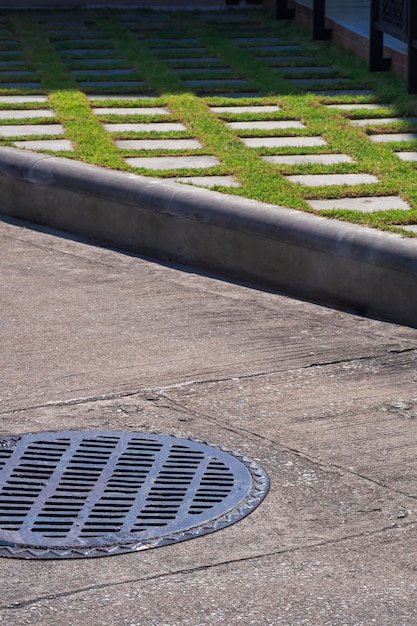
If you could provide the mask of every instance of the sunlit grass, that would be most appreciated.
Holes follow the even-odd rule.
[[[41,82],[41,89],[32,91],[47,94],[56,117],[14,120],[13,124],[38,123],[61,123],[65,129],[65,137],[72,141],[75,150],[65,156],[107,167],[160,177],[207,175],[231,175],[240,183],[240,187],[227,189],[220,187],[225,192],[283,206],[311,211],[309,200],[381,195],[401,196],[413,208],[409,211],[392,210],[369,213],[336,209],[320,213],[329,217],[401,232],[399,225],[417,223],[417,163],[400,161],[395,150],[417,150],[417,142],[373,143],[368,137],[378,132],[417,132],[417,125],[403,120],[384,125],[353,126],[351,119],[413,115],[417,114],[417,99],[406,94],[404,82],[390,73],[369,74],[365,61],[329,42],[313,42],[310,34],[292,24],[278,22],[259,12],[246,29],[235,33],[234,25],[219,27],[199,19],[198,13],[170,13],[168,26],[134,29],[122,21],[122,12],[101,10],[85,12],[80,10],[78,14],[89,19],[109,47],[100,54],[100,61],[116,59],[106,63],[94,62],[96,43],[80,40],[78,47],[84,47],[86,51],[80,58],[70,52],[75,46],[58,37],[51,40],[32,12],[7,12],[25,55],[17,60],[25,60]],[[299,73],[297,77],[316,77],[315,82],[320,87],[320,66],[331,65],[334,69],[325,76],[349,78],[352,88],[373,89],[373,94],[322,96],[304,90],[267,61],[268,51],[256,52],[234,40],[252,34],[279,39],[282,44],[299,46],[297,55],[311,57],[317,71]],[[323,138],[327,145],[311,148],[249,148],[242,141],[243,137],[276,136],[276,130],[239,130],[231,128],[226,122],[258,120],[260,115],[252,113],[214,113],[210,106],[275,104],[281,109],[261,115],[263,120],[298,120],[306,127],[279,130],[279,136],[314,136]],[[95,93],[117,95],[118,88],[93,87],[82,89],[70,69],[84,70],[83,80],[88,80],[90,70],[132,68],[134,79],[145,82],[142,88],[132,84],[120,89],[135,96],[135,100],[113,99],[90,101],[87,94]],[[129,166],[124,159],[130,156],[174,156],[191,155],[215,155],[221,164],[213,168],[157,171]],[[375,175],[380,182],[371,184],[310,187],[292,183],[286,177],[292,174],[319,174],[323,173],[360,173]],[[185,69],[191,65],[202,68],[198,78],[245,78],[248,85],[226,87],[231,92],[253,92],[253,97],[230,98],[222,95],[225,87],[212,87],[210,94],[202,97],[197,88],[183,82],[182,78],[193,78]],[[163,139],[196,138],[202,147],[196,150],[140,150],[118,149],[117,139]],[[329,165],[316,164],[276,165],[263,161],[263,156],[284,154],[332,154],[347,154],[352,162]],[[104,123],[180,122],[186,126],[186,131],[151,132],[137,131],[106,132]],[[96,115],[93,107],[127,107],[165,106],[169,112],[165,115],[108,113]],[[205,52],[184,51],[183,58],[173,58],[168,49],[173,37],[195,38]],[[360,111],[329,108],[326,103],[373,103],[390,106]],[[305,61],[297,63],[294,50],[288,48],[274,65],[293,66],[311,65]],[[0,109],[43,109],[46,103],[0,104]],[[224,68],[224,72],[214,75],[204,69],[212,66],[203,57],[215,57],[214,66]],[[2,94],[28,93],[19,89],[1,89]],[[126,79],[122,73],[111,76],[108,80]],[[0,140],[5,146],[14,144],[9,137]],[[91,80],[106,80],[105,74],[99,78],[90,73]],[[152,102],[145,95],[153,95]]]

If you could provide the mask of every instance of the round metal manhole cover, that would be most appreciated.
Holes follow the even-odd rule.
[[[269,485],[267,474],[257,463],[239,453],[189,438],[142,432],[64,430],[57,432],[44,432],[7,436],[0,440],[0,557],[48,559],[106,556],[156,547],[206,534],[232,524],[251,512],[265,498]]]

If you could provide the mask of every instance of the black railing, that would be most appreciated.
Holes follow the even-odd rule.
[[[369,71],[385,71],[391,66],[391,59],[383,57],[384,39],[385,33],[407,43],[407,85],[409,93],[417,93],[417,0],[371,0],[370,36],[369,55]]]
[[[332,35],[331,29],[325,27],[325,0],[313,0],[313,40],[330,40]],[[292,8],[288,8],[288,0],[276,0],[276,13],[277,19],[293,19],[296,10]]]

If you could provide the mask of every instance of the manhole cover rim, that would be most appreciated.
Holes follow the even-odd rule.
[[[265,497],[269,489],[269,479],[265,470],[254,460],[241,453],[220,444],[213,444],[207,440],[186,436],[156,432],[70,429],[62,431],[43,431],[6,436],[0,440],[0,449],[12,449],[24,437],[52,436],[76,433],[87,436],[98,435],[103,436],[158,437],[164,440],[172,439],[178,442],[185,442],[208,449],[232,459],[243,467],[250,477],[250,487],[242,497],[226,510],[209,517],[194,525],[190,524],[174,532],[156,534],[152,536],[123,540],[109,535],[108,540],[104,535],[101,542],[84,545],[36,545],[22,541],[10,541],[0,532],[0,556],[41,559],[98,557],[138,551],[170,544],[200,536],[222,529],[244,518],[258,506]]]

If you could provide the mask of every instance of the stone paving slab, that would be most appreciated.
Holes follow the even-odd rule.
[[[233,72],[232,68],[227,67],[182,67],[180,68],[171,68],[171,72],[172,71],[177,74],[191,75],[194,74],[205,74],[203,73],[212,74],[229,74]]]
[[[75,56],[98,55],[102,55],[105,57],[112,53],[114,53],[114,49],[110,48],[82,48],[64,49],[60,49],[56,51],[62,56],[66,55],[70,56],[77,55]]]
[[[411,207],[404,200],[397,196],[387,196],[371,197],[362,197],[322,200],[309,200],[309,203],[312,208],[321,211],[321,210],[344,209],[363,212],[367,213],[397,209],[402,210],[409,210]]]
[[[337,77],[333,78],[321,77],[315,78],[288,78],[287,80],[292,83],[302,86],[306,86],[318,84],[329,85],[335,84],[350,83],[353,81],[349,78],[341,78]]]
[[[0,59],[2,59],[4,57],[9,58],[7,57],[15,56],[19,57],[23,56],[23,52],[20,50],[15,50],[11,51],[7,50],[0,50]]]
[[[256,48],[256,52],[277,52],[291,50],[301,50],[301,46],[297,44],[284,44],[280,45],[267,45],[260,47]]]
[[[263,113],[276,112],[281,110],[281,107],[277,105],[258,105],[240,106],[210,106],[211,110],[216,113],[234,113],[238,114],[247,113]]]
[[[183,79],[183,82],[191,86],[201,87],[216,86],[239,85],[246,85],[251,83],[248,79],[238,78],[225,78],[223,79]]]
[[[273,130],[277,129],[298,128],[305,128],[305,125],[299,121],[295,120],[279,120],[275,121],[241,121],[227,122],[227,125],[231,128],[235,129],[250,130]]]
[[[191,184],[208,188],[216,186],[235,187],[240,187],[240,183],[230,176],[195,176],[193,177],[181,177],[175,178],[176,182]]]
[[[37,89],[41,87],[41,83],[39,82],[31,81],[33,82],[0,82],[0,89],[33,89]]]
[[[0,125],[0,136],[7,137],[30,135],[55,135],[64,133],[64,127],[60,124],[23,124],[21,125]]]
[[[79,38],[64,40],[60,42],[60,45],[55,44],[56,48],[58,49],[71,51],[72,47],[78,49],[81,42],[85,46],[87,43],[86,51],[91,47],[106,49],[110,49],[112,48],[108,40],[104,39],[86,38]],[[74,46],[70,45],[74,43]]]
[[[278,63],[282,64],[290,62],[296,62],[303,63],[311,61],[312,57],[308,56],[296,55],[298,56],[276,55],[270,56],[262,55],[260,58],[258,55],[258,58],[272,64]]]
[[[108,76],[129,75],[133,75],[135,70],[128,68],[116,68],[114,69],[104,68],[102,69],[72,69],[70,70],[72,74],[78,77],[97,76],[104,78]]]
[[[148,123],[112,123],[104,124],[105,129],[111,132],[159,132],[182,131],[188,130],[183,123],[165,122],[150,122]]]
[[[125,59],[119,58],[115,58],[112,57],[108,58],[100,58],[78,59],[70,60],[69,62],[74,64],[81,65],[92,65],[93,67],[98,66],[104,66],[109,64],[126,63]]]
[[[417,152],[405,152],[399,151],[401,152],[396,152],[396,154],[401,160],[406,161],[417,161]]]
[[[198,96],[203,97],[222,97],[231,99],[254,98],[258,98],[262,95],[257,91],[244,91],[222,92],[212,92],[198,91]]]
[[[15,146],[22,149],[35,150],[35,151],[40,150],[65,151],[73,151],[73,146],[70,140],[61,139],[57,140],[36,140],[18,141],[14,142]]]
[[[42,103],[48,101],[48,97],[43,95],[0,95],[0,104],[10,104],[31,103]]]
[[[153,95],[141,94],[134,95],[130,94],[121,93],[116,95],[114,94],[86,94],[88,99],[93,102],[96,101],[102,101],[109,100],[107,101],[116,100],[121,101],[126,100],[124,101],[141,100],[154,100],[157,98]]]
[[[343,110],[359,110],[363,109],[372,110],[381,108],[385,108],[391,106],[388,104],[362,103],[346,103],[344,104],[325,104],[326,108],[331,108]]]
[[[350,156],[343,154],[321,154],[317,155],[311,154],[305,155],[287,155],[267,156],[263,156],[262,159],[267,162],[279,165],[284,164],[293,165],[309,163],[328,165],[353,161]]]
[[[200,156],[183,156],[161,157],[134,157],[125,159],[126,163],[134,167],[145,168],[156,170],[164,170],[188,168],[192,168],[196,169],[213,167],[220,164],[217,158],[213,156],[202,155]]]
[[[417,133],[388,133],[382,134],[369,135],[369,139],[373,142],[377,143],[396,142],[412,141],[417,139]]]
[[[164,62],[168,63],[169,65],[172,63],[176,65],[179,64],[185,64],[202,63],[213,64],[220,63],[221,59],[219,57],[211,56],[197,56],[195,57],[188,57],[180,58],[176,57],[170,58],[164,58]]]
[[[158,48],[153,50],[159,57],[161,52],[171,54],[175,53],[179,55],[177,58],[181,58],[184,53],[187,57],[191,53],[199,52],[203,53],[207,53],[208,51],[206,47],[198,46],[192,46],[188,47],[174,47]]]
[[[36,109],[32,110],[28,109],[22,110],[5,110],[0,109],[0,120],[24,119],[27,118],[51,118],[55,117],[54,111],[48,110]]]
[[[302,184],[308,186],[346,185],[370,184],[379,182],[379,179],[375,176],[367,174],[313,174],[309,175],[291,175],[286,177],[290,182]]]
[[[278,66],[274,66],[273,69],[275,70],[289,75],[293,74],[304,73],[310,73],[323,74],[333,72],[335,71],[334,67],[330,66],[287,66],[282,65]]]
[[[232,39],[235,43],[249,45],[257,46],[261,46],[280,45],[281,38],[273,37],[237,37]]]
[[[199,44],[198,39],[191,37],[166,38],[160,37],[150,37],[145,39],[146,42],[153,44],[154,47],[160,47],[165,48],[168,44],[175,47],[177,43],[179,47],[183,47],[185,43],[191,46],[194,44]]]
[[[387,125],[393,123],[399,122],[410,123],[417,123],[417,117],[388,117],[386,118],[368,118],[351,120],[351,124],[355,126],[381,125]]]
[[[240,138],[248,147],[266,147],[270,148],[293,147],[304,147],[321,146],[326,145],[326,141],[322,137],[299,136],[297,137],[260,137]]]
[[[82,81],[78,80],[78,85],[82,87],[95,88],[104,87],[102,88],[125,87],[142,87],[146,84],[144,81],[136,80],[126,81],[128,80],[112,81]]]
[[[0,59],[1,63],[1,67],[17,67],[19,70],[21,67],[26,65],[26,62],[21,60],[10,60],[6,61],[2,59]]]
[[[351,95],[355,96],[357,95],[361,96],[370,95],[374,95],[374,91],[369,89],[359,89],[341,88],[339,89],[314,89],[310,91],[316,95],[323,96],[346,96]]]
[[[164,139],[160,140],[156,139],[150,140],[143,139],[145,140],[117,140],[116,143],[117,147],[121,149],[134,150],[171,150],[194,149],[202,148],[200,142],[194,139]]]
[[[155,115],[169,115],[169,109],[162,107],[97,107],[93,108],[93,112],[98,115]]]

